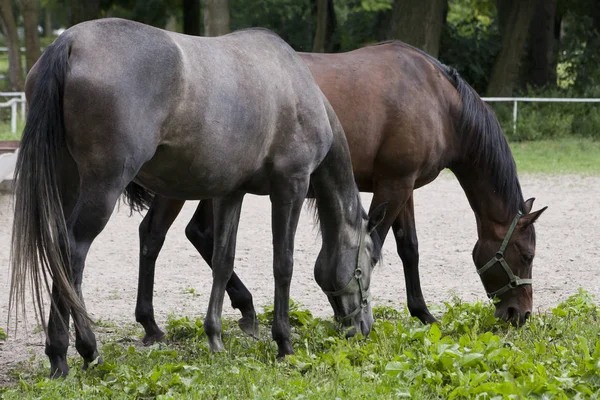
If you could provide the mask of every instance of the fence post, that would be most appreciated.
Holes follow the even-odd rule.
[[[21,121],[24,122],[25,122],[26,118],[26,101],[25,92],[22,92],[21,95]]]
[[[13,135],[15,135],[17,131],[17,104],[16,99],[13,99],[11,105],[11,131]]]
[[[514,101],[513,112],[513,135],[515,135],[517,131],[517,100]]]

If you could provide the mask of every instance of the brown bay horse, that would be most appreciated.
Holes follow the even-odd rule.
[[[463,188],[476,218],[478,238],[473,251],[473,259],[488,295],[498,297],[496,316],[517,324],[523,324],[532,311],[532,263],[535,252],[535,232],[533,224],[546,208],[531,213],[533,199],[524,201],[511,151],[495,115],[476,93],[457,73],[426,54],[396,40],[341,54],[301,54],[323,92],[331,103],[343,126],[349,144],[355,178],[360,191],[374,193],[371,209],[387,202],[387,214],[377,230],[383,241],[391,228],[403,264],[409,312],[425,323],[436,321],[428,310],[422,294],[419,277],[419,256],[414,214],[413,191],[433,181],[444,168],[451,168]],[[136,320],[145,327],[147,344],[163,336],[154,319],[152,301],[155,262],[168,229],[185,202],[156,196],[140,227],[140,269]],[[186,235],[210,266],[212,256],[212,237],[213,223],[211,200],[201,202],[186,230]],[[241,328],[252,334],[255,314],[251,294],[234,273],[226,288],[234,306],[242,311]]]

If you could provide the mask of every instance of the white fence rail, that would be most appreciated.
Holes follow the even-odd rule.
[[[486,102],[513,102],[513,130],[515,133],[517,129],[518,109],[518,102],[551,102],[574,103],[600,103],[600,98],[538,98],[516,97],[481,97]],[[20,104],[21,114],[21,121],[25,121],[26,109],[26,101],[24,92],[0,92],[0,97],[8,97],[11,99],[6,102],[0,103],[0,107],[11,107],[11,132],[16,135],[18,114],[17,105]]]
[[[0,92],[0,97],[7,97],[10,99],[5,102],[0,102],[0,107],[11,107],[11,131],[13,135],[16,135],[17,131],[18,105],[20,104],[21,112],[21,121],[25,121],[26,107],[26,101],[24,92]]]
[[[486,102],[513,102],[513,132],[517,131],[518,106],[518,102],[553,102],[576,103],[600,103],[600,98],[538,98],[516,97],[481,97]]]

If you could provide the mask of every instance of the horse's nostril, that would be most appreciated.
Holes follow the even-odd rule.
[[[531,316],[531,312],[527,311],[527,313],[526,311],[524,315],[523,318],[524,316],[524,321],[525,321]]]
[[[518,321],[519,315],[519,314],[516,308],[512,307],[508,307],[505,316],[505,320],[508,322],[516,322],[517,319]]]

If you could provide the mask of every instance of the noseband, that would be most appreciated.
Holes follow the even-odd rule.
[[[502,266],[509,279],[509,283],[496,291],[487,293],[488,297],[491,298],[501,295],[510,290],[522,285],[532,285],[532,279],[523,279],[515,275],[504,258],[504,252],[519,220],[523,214],[519,211],[512,222],[508,231],[499,250],[491,260],[487,262],[484,266],[478,269],[477,271],[480,276],[498,263]]]
[[[347,315],[342,317],[335,316],[341,322],[352,318],[361,312],[369,304],[370,298],[369,288],[365,288],[362,275],[362,271],[359,265],[360,256],[364,248],[364,236],[361,234],[360,238],[356,264],[354,275],[346,285],[342,289],[335,291],[323,291],[327,296],[338,297],[345,294],[353,294],[358,291],[361,297],[359,306],[353,311]]]

